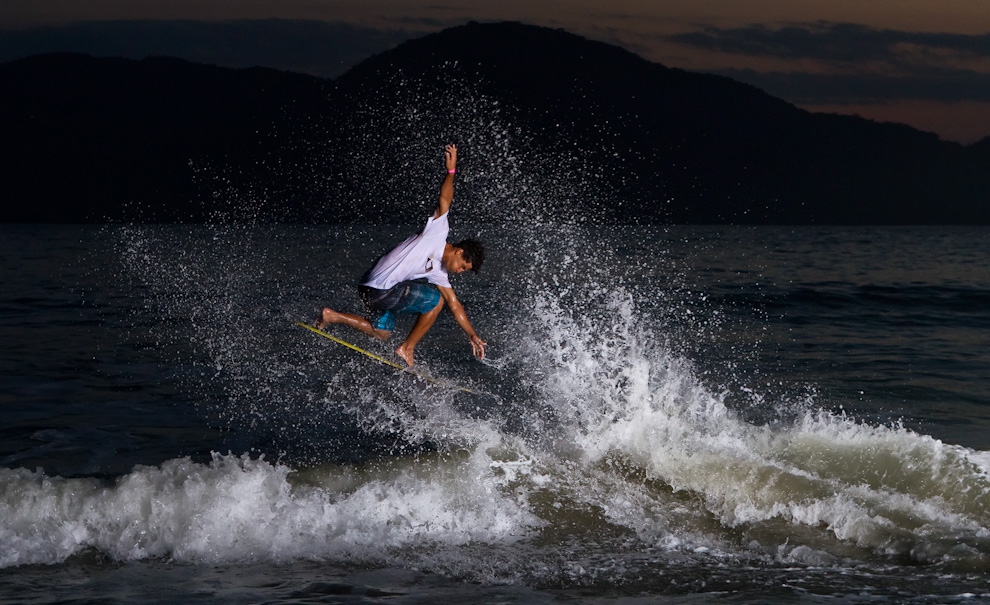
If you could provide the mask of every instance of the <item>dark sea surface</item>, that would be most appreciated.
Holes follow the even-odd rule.
[[[478,234],[490,247],[484,271],[452,278],[459,297],[489,348],[485,363],[473,359],[466,339],[446,312],[417,349],[418,371],[474,390],[465,394],[393,369],[294,325],[324,306],[360,311],[354,284],[366,267],[416,226],[0,226],[0,603],[871,603],[990,603],[990,227],[579,227],[550,224],[474,228],[454,215],[452,239]],[[336,326],[330,332],[391,359],[399,338],[383,344]]]

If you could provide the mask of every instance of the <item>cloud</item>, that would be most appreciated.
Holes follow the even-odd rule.
[[[400,27],[386,30],[310,20],[268,20],[195,21],[185,20],[160,21],[148,20],[88,22],[64,26],[0,31],[0,61],[7,61],[35,54],[55,52],[80,52],[94,55],[139,58],[150,56],[173,56],[196,62],[232,67],[249,67],[257,65],[327,77],[337,76],[365,58],[388,49],[421,33]]]
[[[413,17],[407,16],[383,16],[381,22],[388,23],[394,23],[413,30],[420,31],[426,30],[433,31],[437,31],[457,25],[462,24],[465,20],[456,18]]]
[[[795,60],[812,59],[835,64],[876,61],[898,64],[908,57],[926,57],[933,61],[948,61],[968,58],[977,59],[990,58],[990,34],[976,35],[912,32],[872,28],[857,24],[820,22],[773,28],[758,24],[740,28],[724,29],[706,27],[699,31],[673,35],[667,38],[677,43],[719,52]]]
[[[795,103],[849,103],[880,102],[897,99],[953,101],[971,100],[990,101],[990,34],[976,35],[912,32],[872,28],[858,24],[818,22],[773,28],[763,25],[726,29],[706,27],[698,31],[674,35],[667,38],[681,45],[728,54],[776,60],[777,69],[765,71],[750,69],[723,69],[715,72],[748,83]],[[779,70],[780,60],[796,64],[793,70]],[[820,66],[809,70],[808,60]]]

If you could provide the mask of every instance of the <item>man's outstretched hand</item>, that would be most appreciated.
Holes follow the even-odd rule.
[[[445,159],[446,169],[449,173],[456,169],[457,155],[457,150],[456,145],[452,144],[448,144],[445,148]]]
[[[485,346],[488,344],[482,340],[479,336],[475,335],[470,340],[474,356],[479,359],[484,359],[485,353]]]

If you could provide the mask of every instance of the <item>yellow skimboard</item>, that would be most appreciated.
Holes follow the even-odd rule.
[[[440,386],[469,393],[474,393],[470,389],[428,376],[416,373],[410,369],[390,360],[343,340],[313,326],[300,322],[294,322],[299,326],[311,331],[332,341],[358,352],[383,364],[397,369]]]

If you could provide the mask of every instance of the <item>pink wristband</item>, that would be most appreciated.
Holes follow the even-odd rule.
[[[456,171],[456,169],[450,169],[446,172],[448,172],[448,174],[454,174]]]

